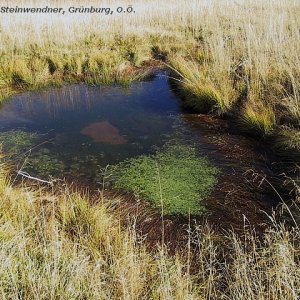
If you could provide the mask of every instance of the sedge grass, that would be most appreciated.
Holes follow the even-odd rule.
[[[150,1],[134,0],[136,14],[131,16],[104,18],[87,17],[83,15],[71,16],[27,15],[17,19],[15,15],[0,15],[0,100],[18,91],[43,87],[49,84],[61,84],[66,81],[85,81],[95,83],[130,82],[133,74],[153,57],[163,59],[182,75],[182,86],[189,96],[208,95],[216,112],[221,113],[233,111],[242,121],[241,125],[268,135],[278,131],[277,126],[288,126],[290,131],[284,133],[284,147],[297,147],[299,128],[300,46],[299,24],[300,6],[297,0],[271,1],[256,0],[218,1]],[[0,174],[0,292],[3,299],[225,299],[299,299],[299,231],[290,230],[274,221],[259,239],[254,230],[245,231],[243,239],[233,233],[220,237],[210,229],[196,231],[191,240],[197,250],[192,253],[185,251],[170,257],[165,249],[152,253],[148,252],[134,230],[120,227],[120,221],[103,199],[92,205],[87,197],[65,190],[55,195],[44,191],[12,187],[5,173]],[[16,5],[39,5],[37,1],[21,1],[12,1]],[[192,260],[197,271],[189,272]],[[113,1],[107,1],[107,5],[121,5]],[[76,1],[76,6],[85,3]],[[54,5],[49,0],[45,4]]]
[[[168,59],[171,66],[181,75],[183,89],[187,92],[187,104],[194,109],[200,110],[205,102],[204,108],[213,106],[213,110],[221,114],[234,112],[239,116],[245,115],[250,130],[255,126],[261,132],[271,134],[271,122],[278,124],[284,122],[293,126],[299,123],[299,38],[299,4],[293,0],[278,1],[274,0],[267,2],[259,0],[229,2],[224,0],[220,1],[167,1],[163,5],[158,1],[145,1],[135,0],[132,4],[136,11],[133,15],[117,15],[97,18],[83,14],[75,15],[27,15],[16,21],[13,14],[3,14],[1,20],[1,73],[0,81],[1,99],[10,94],[9,90],[40,87],[48,83],[60,84],[64,81],[82,80],[93,84],[118,82],[127,86],[133,80],[140,77],[132,69],[138,68],[155,58]],[[13,1],[18,6],[34,6],[36,1]],[[261,101],[265,110],[266,119],[256,108]],[[105,5],[116,9],[117,2],[108,0]],[[69,3],[63,4],[58,1],[61,6],[67,9]],[[274,108],[275,123],[271,112]],[[79,6],[84,3],[79,1],[75,3]],[[247,122],[243,122],[241,126],[247,126]],[[97,5],[92,0],[90,5]],[[247,104],[239,105],[246,100]]]
[[[73,298],[104,299],[264,299],[297,299],[299,295],[299,231],[290,230],[273,220],[262,237],[257,236],[254,229],[246,228],[242,237],[234,233],[216,233],[207,225],[201,226],[190,232],[186,247],[172,255],[169,254],[167,245],[161,245],[149,252],[145,247],[146,237],[139,236],[133,227],[121,227],[113,204],[121,199],[106,199],[102,197],[91,203],[88,194],[71,191],[65,187],[53,193],[40,188],[12,187],[2,164],[0,183],[0,291],[2,299],[69,299]]]

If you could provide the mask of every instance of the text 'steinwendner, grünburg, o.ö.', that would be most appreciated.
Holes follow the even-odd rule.
[[[59,14],[63,14],[67,11],[69,13],[95,13],[109,15],[107,14],[112,14],[112,9],[108,7],[97,7],[91,6],[87,7],[81,6],[77,7],[71,6],[66,9],[67,8],[57,7],[51,7],[47,6],[43,7],[22,7],[16,6],[12,7],[8,6],[0,6],[0,13],[9,13],[13,14],[14,13],[48,13]]]

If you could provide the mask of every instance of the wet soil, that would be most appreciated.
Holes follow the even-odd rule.
[[[226,121],[212,116],[204,115],[184,114],[183,118],[188,121],[192,129],[197,133],[202,152],[212,161],[222,168],[222,173],[219,178],[218,183],[213,193],[205,200],[204,204],[208,209],[204,215],[187,217],[179,216],[163,216],[142,199],[138,199],[129,194],[108,190],[104,190],[104,197],[108,199],[118,198],[116,210],[125,227],[133,224],[139,233],[144,237],[147,244],[150,248],[155,247],[163,242],[167,244],[171,252],[186,247],[189,237],[189,232],[195,228],[208,225],[221,234],[232,230],[241,235],[249,228],[255,228],[257,234],[262,234],[270,223],[269,216],[280,202],[278,194],[284,180],[271,168],[272,164],[270,160],[272,154],[269,150],[267,145],[263,144],[256,140],[231,133]]]

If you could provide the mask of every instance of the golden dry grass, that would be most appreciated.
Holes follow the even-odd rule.
[[[299,92],[299,52],[300,43],[299,24],[300,6],[297,0],[276,1],[250,0],[225,1],[171,0],[165,2],[134,0],[132,4],[137,13],[128,15],[99,16],[82,14],[78,15],[39,15],[26,14],[21,17],[11,14],[1,14],[0,27],[0,100],[17,91],[42,87],[48,84],[61,84],[65,81],[83,80],[89,83],[116,83],[127,84],[143,75],[138,69],[154,57],[167,58],[167,64],[172,66],[181,81],[181,87],[196,99],[193,103],[197,107],[202,99],[212,103],[214,110],[221,114],[234,111],[243,126],[256,129],[263,134],[270,134],[287,126],[296,134],[292,141],[293,148],[299,148],[298,136],[300,115]],[[67,7],[85,5],[84,1],[58,1],[44,1],[43,5]],[[41,6],[40,1],[3,1],[2,5],[15,6]],[[101,5],[114,8],[120,5],[127,6],[126,2],[109,0]],[[283,144],[289,147],[291,140],[282,140]],[[90,1],[89,5],[99,5],[97,1]]]
[[[283,152],[290,148],[299,149],[300,89],[300,34],[299,29],[300,6],[298,0],[264,0],[208,1],[189,0],[149,1],[135,0],[130,3],[137,9],[135,15],[105,17],[80,15],[75,16],[26,15],[17,18],[12,15],[0,15],[0,100],[20,90],[39,88],[49,84],[61,84],[65,81],[83,80],[89,83],[129,83],[140,76],[139,70],[153,58],[163,58],[173,69],[182,88],[197,101],[208,98],[215,112],[222,114],[234,113],[241,121],[241,125],[267,135],[279,131]],[[0,292],[2,299],[251,299],[296,299],[300,298],[299,233],[298,227],[290,230],[275,222],[260,239],[253,230],[246,231],[243,239],[233,233],[220,236],[208,228],[200,228],[190,238],[195,252],[184,251],[171,257],[164,246],[151,254],[133,229],[120,227],[120,221],[104,198],[92,205],[87,197],[65,190],[55,195],[46,191],[12,187],[4,170],[0,177]],[[49,1],[42,4],[63,6],[87,4],[83,1]],[[1,5],[41,5],[39,1],[2,1]],[[107,5],[114,7],[129,3],[122,1],[106,1]],[[90,1],[89,5],[96,5],[97,1]],[[290,138],[290,132],[296,133]]]
[[[242,121],[240,126],[254,128],[267,135],[283,123],[298,127],[300,114],[299,93],[300,80],[299,67],[300,40],[299,29],[300,6],[297,0],[273,1],[251,0],[225,1],[170,0],[165,2],[136,0],[131,2],[136,13],[132,14],[102,16],[83,14],[47,15],[39,14],[35,15],[27,14],[18,19],[12,14],[2,14],[0,24],[1,60],[0,95],[3,99],[17,88],[37,88],[50,81],[57,84],[64,80],[84,80],[90,83],[110,83],[115,81],[125,85],[139,77],[132,69],[143,65],[153,57],[164,57],[169,59],[168,63],[182,75],[176,74],[183,80],[183,88],[196,97],[195,102],[210,101],[214,111],[223,114],[234,112]],[[64,7],[86,5],[83,1],[68,2],[54,1],[44,1],[44,5]],[[20,1],[5,1],[9,6],[40,6],[37,1]],[[110,7],[115,10],[119,6],[127,7],[127,3],[110,0],[103,3],[101,7]],[[99,6],[96,1],[91,1],[89,5]],[[199,106],[191,105],[193,109]]]
[[[0,181],[0,291],[1,299],[168,299],[296,299],[300,296],[299,230],[289,230],[274,221],[263,236],[257,236],[254,229],[245,229],[244,236],[240,237],[234,233],[217,234],[206,225],[202,226],[190,233],[190,238],[185,248],[173,255],[168,254],[167,246],[158,245],[156,250],[148,251],[145,246],[148,238],[138,236],[133,227],[122,228],[115,209],[110,204],[114,200],[101,198],[91,204],[88,195],[62,188],[54,194],[41,188],[12,187],[2,166]]]

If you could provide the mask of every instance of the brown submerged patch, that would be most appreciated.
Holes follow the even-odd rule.
[[[96,122],[89,125],[83,129],[82,128],[81,133],[90,137],[94,139],[94,141],[99,142],[103,142],[117,145],[121,144],[125,144],[128,142],[127,141],[124,137],[120,135],[119,130],[119,129],[112,125],[107,121],[104,121],[100,122]]]

